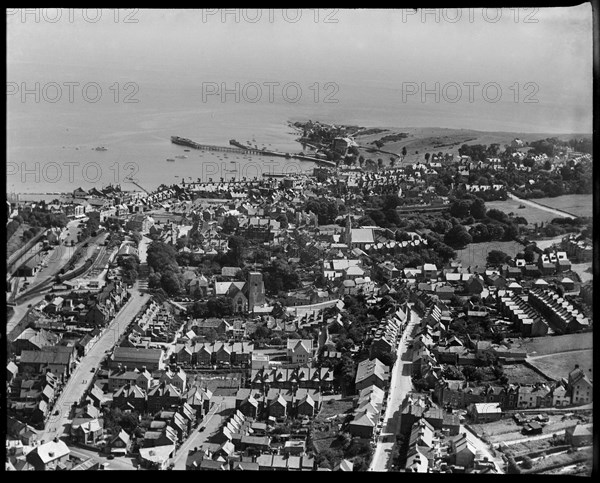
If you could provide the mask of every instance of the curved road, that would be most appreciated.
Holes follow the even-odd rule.
[[[518,202],[529,205],[535,208],[549,212],[555,214],[560,217],[574,219],[575,216],[567,212],[552,208],[542,205],[530,200],[521,199],[510,193],[508,193],[508,197]]]

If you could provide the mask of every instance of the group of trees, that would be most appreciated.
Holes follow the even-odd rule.
[[[86,239],[91,236],[96,236],[97,233],[100,227],[100,213],[95,211],[94,212],[90,212],[84,226],[81,230],[78,237],[80,241]]]
[[[125,256],[119,258],[118,264],[122,269],[122,278],[124,283],[129,284],[133,284],[137,280],[139,271],[139,258],[132,254]]]
[[[454,223],[454,226],[445,233],[445,242],[452,247],[461,248],[472,242],[477,243],[491,241],[507,241],[514,240],[519,234],[518,224],[527,224],[527,220],[521,217],[512,217],[497,209],[486,209],[484,200],[477,196],[467,194],[461,199],[454,199],[450,207],[450,214],[462,223]],[[468,231],[464,225],[471,225]]]
[[[65,214],[61,212],[57,213],[49,210],[44,202],[42,201],[34,207],[25,207],[19,210],[19,214],[13,219],[17,224],[26,223],[32,227],[53,228],[62,228],[66,226],[69,220]]]
[[[339,212],[337,204],[334,201],[323,198],[317,199],[319,200],[312,199],[305,204],[303,211],[308,212],[312,212],[317,215],[319,224],[322,225],[333,224]]]
[[[265,290],[267,293],[275,295],[282,291],[294,290],[300,286],[300,279],[298,274],[289,264],[286,260],[278,259],[272,263],[264,267],[262,271]]]
[[[484,162],[488,157],[497,157],[500,152],[500,145],[495,143],[488,146],[486,145],[478,144],[470,145],[464,144],[460,147],[458,151],[460,156],[469,156],[472,161],[476,162],[480,161]]]
[[[173,296],[181,293],[184,288],[184,282],[177,261],[177,252],[174,247],[164,242],[155,240],[148,246],[147,253],[147,261],[150,271],[148,279],[148,284],[150,288],[162,288],[168,295]]]
[[[193,317],[197,318],[220,317],[225,317],[233,315],[233,308],[231,302],[228,298],[221,296],[216,297],[212,297],[206,300],[196,301],[191,307],[191,313]]]

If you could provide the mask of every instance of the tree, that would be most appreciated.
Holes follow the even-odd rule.
[[[425,156],[424,157],[426,162],[428,162],[430,158],[430,153],[425,153]]]
[[[470,207],[470,213],[473,217],[477,219],[481,219],[486,216],[486,212],[485,203],[483,199],[476,197]]]
[[[174,247],[161,241],[154,241],[148,246],[147,253],[147,260],[148,266],[158,272],[162,272],[168,270],[178,270],[178,265],[176,260],[177,256],[177,252]]]
[[[405,155],[406,157],[407,151],[407,150],[405,146],[402,149],[402,157],[404,160]]]
[[[232,215],[228,215],[224,217],[222,229],[223,227],[223,232],[227,234],[230,234],[234,232],[238,229],[239,225],[239,221],[238,221],[237,217],[236,217]]]
[[[462,248],[472,242],[472,238],[463,225],[457,224],[448,231],[444,237],[444,242],[448,245],[453,248]]]
[[[214,297],[209,299],[206,304],[208,317],[225,317],[233,314],[233,310],[230,301],[225,297],[222,296],[218,297]]]
[[[488,265],[494,266],[498,266],[503,264],[508,261],[511,257],[503,251],[497,250],[491,250],[488,254],[486,258]]]
[[[178,274],[172,271],[167,271],[162,273],[161,280],[161,286],[165,291],[169,295],[173,296],[179,294],[182,290],[182,285],[180,280]]]
[[[421,378],[413,380],[413,386],[416,392],[424,392],[428,390],[429,389],[429,385],[425,379]]]
[[[229,238],[228,243],[229,252],[228,253],[232,262],[236,266],[241,266],[244,258],[245,250],[247,246],[247,239],[241,236],[234,235]]]
[[[281,213],[276,219],[280,224],[281,229],[287,229],[289,225],[289,223],[287,215],[285,213]]]
[[[470,202],[466,200],[456,200],[451,204],[450,208],[450,212],[451,216],[458,218],[464,218],[468,216],[470,212]]]
[[[522,464],[523,468],[527,469],[531,469],[533,467],[533,463],[532,459],[528,456],[527,455],[523,457]]]

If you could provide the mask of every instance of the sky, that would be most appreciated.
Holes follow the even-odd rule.
[[[7,79],[33,78],[50,79],[60,75],[137,78],[161,85],[175,79],[180,83],[227,79],[237,76],[243,79],[336,82],[342,84],[400,90],[408,83],[423,85],[474,82],[500,84],[503,89],[503,100],[517,94],[509,87],[519,85],[518,102],[534,90],[525,90],[525,84],[532,83],[536,86],[534,97],[555,117],[559,106],[567,106],[580,121],[576,128],[592,129],[592,11],[589,3],[573,7],[529,9],[450,9],[425,11],[372,9],[302,9],[162,10],[102,9],[100,18],[95,9],[39,9],[25,12],[21,9],[8,9],[7,14]]]

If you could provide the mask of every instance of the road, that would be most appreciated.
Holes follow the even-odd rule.
[[[540,440],[552,438],[554,434],[540,434],[542,435],[531,436],[517,439],[508,441],[502,441],[502,443],[498,444],[498,448],[499,448],[503,445],[512,445],[514,444]],[[559,431],[564,433],[564,430]]]
[[[535,356],[531,356],[528,354],[527,356],[527,360],[533,360],[543,358],[547,358],[551,356],[556,356],[569,353],[569,354],[579,352],[588,352],[594,349],[587,348],[585,349],[578,349],[566,351],[551,353],[553,354],[546,354]]]
[[[75,369],[54,406],[53,413],[46,423],[44,431],[38,437],[46,442],[56,436],[60,437],[68,433],[70,421],[70,410],[73,403],[79,402],[92,380],[93,374],[99,367],[108,350],[112,348],[143,305],[151,297],[133,290],[130,298],[103,332],[99,339]],[[58,415],[54,416],[55,409],[59,411]]]
[[[109,460],[106,455],[100,453],[89,449],[76,446],[69,446],[71,454],[83,459],[90,458],[105,465],[105,470],[110,470],[129,471],[136,470],[138,465],[136,457],[116,457],[113,459]]]
[[[471,439],[475,445],[476,449],[480,451],[483,455],[488,457],[488,460],[494,463],[499,474],[504,474],[504,467],[505,465],[501,455],[499,452],[491,451],[487,443],[483,442],[477,435],[465,426],[461,424],[459,429],[460,433],[470,433]]]
[[[391,380],[388,395],[387,405],[381,432],[379,436],[369,469],[369,471],[378,471],[383,472],[388,471],[392,450],[396,442],[396,436],[399,430],[400,410],[402,402],[408,393],[412,390],[411,369],[412,361],[408,360],[402,360],[402,356],[407,352],[407,344],[412,338],[412,334],[416,325],[420,323],[421,318],[416,314],[414,310],[411,310],[411,318],[398,343],[397,350],[397,359],[392,371]]]
[[[186,440],[177,451],[172,461],[174,465],[174,470],[186,470],[186,462],[189,450],[200,446],[207,441],[209,437],[216,433],[229,413],[230,409],[235,408],[235,397],[221,397],[221,399],[213,405],[199,426],[193,430]],[[198,430],[204,426],[203,432]]]
[[[574,219],[576,217],[571,214],[557,209],[550,208],[546,206],[542,205],[530,200],[521,199],[510,193],[508,193],[508,197],[520,203],[529,205],[535,208],[552,213],[557,215],[557,217],[568,218]]]

